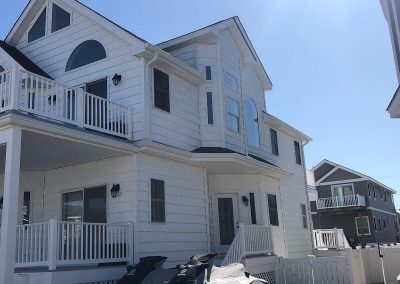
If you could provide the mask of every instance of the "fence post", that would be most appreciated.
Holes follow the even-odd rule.
[[[335,239],[336,249],[339,249],[340,247],[339,242],[338,231],[338,230],[335,226],[334,231],[334,235]]]
[[[85,113],[86,109],[85,104],[84,93],[82,89],[80,87],[78,90],[76,102],[76,114],[77,124],[78,126],[83,128],[84,127]]]
[[[135,241],[134,234],[135,227],[133,222],[129,222],[128,225],[129,225],[128,230],[128,264],[132,265],[135,263],[134,254],[135,253],[134,249],[134,245]]]
[[[48,254],[49,270],[54,270],[56,269],[57,255],[57,245],[58,241],[57,226],[57,220],[53,219],[49,219],[49,243]]]

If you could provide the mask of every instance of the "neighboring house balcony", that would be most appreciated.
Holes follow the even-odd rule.
[[[131,108],[100,97],[89,93],[80,88],[70,88],[45,77],[43,77],[19,68],[13,68],[0,73],[0,114],[9,111],[19,111],[55,122],[64,123],[65,125],[77,127],[121,138],[132,139],[132,117]]]
[[[365,197],[361,195],[357,194],[355,195],[335,196],[327,198],[319,198],[316,203],[317,207],[318,210],[327,209],[351,208],[356,207],[364,207],[366,206]]]

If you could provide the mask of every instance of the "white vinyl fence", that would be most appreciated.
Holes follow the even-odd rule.
[[[309,256],[309,257],[293,259],[285,258],[279,258],[277,266],[276,275],[277,283],[282,284],[347,284],[351,283],[351,274],[350,267],[347,261],[347,258],[343,256],[327,257],[319,257]]]

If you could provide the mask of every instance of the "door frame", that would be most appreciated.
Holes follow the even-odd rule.
[[[233,208],[234,218],[234,223],[235,234],[236,234],[240,220],[239,192],[212,192],[212,198],[213,220],[213,226],[212,231],[213,229],[214,243],[214,248],[215,252],[220,253],[226,253],[231,245],[220,245],[220,236],[219,223],[218,200],[219,197],[232,197],[233,203]],[[236,212],[234,211],[236,207]]]

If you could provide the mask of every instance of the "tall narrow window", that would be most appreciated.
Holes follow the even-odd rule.
[[[273,129],[270,129],[270,134],[271,144],[272,154],[279,156],[279,151],[278,140],[277,131]]]
[[[165,111],[170,112],[170,103],[169,82],[169,75],[155,68],[154,69],[154,105],[158,108]]]
[[[362,235],[362,234],[366,235],[370,235],[370,229],[368,216],[363,216],[361,217],[357,217],[355,218],[356,224],[357,235]]]
[[[213,124],[213,96],[212,92],[207,92],[207,106],[208,120],[208,124]]]
[[[75,48],[67,62],[66,71],[69,71],[89,64],[100,60],[106,58],[106,53],[105,49],[101,43],[95,40],[89,40],[82,43]]]
[[[29,224],[30,222],[30,205],[31,199],[30,192],[24,192],[23,199],[23,218],[22,223],[25,224]]]
[[[230,98],[229,97],[227,102],[228,120],[228,128],[234,131],[239,132],[239,121],[240,117],[239,110],[239,103],[236,101]]]
[[[305,204],[301,204],[301,213],[303,225],[303,228],[307,229],[308,228],[307,213],[306,206]]]
[[[382,218],[378,217],[379,229],[379,231],[382,231],[382,226],[381,219]]]
[[[161,223],[165,223],[165,185],[164,181],[161,180],[151,179],[151,221],[154,222]]]
[[[277,202],[276,195],[270,194],[268,194],[267,197],[268,209],[269,215],[270,225],[277,226],[279,226],[278,210],[277,206]]]
[[[30,30],[28,34],[28,42],[30,42],[45,36],[46,24],[46,9],[44,9]]]
[[[66,11],[57,5],[53,3],[52,10],[52,32],[54,32],[62,29],[70,25],[70,14]]]
[[[251,216],[251,220],[252,224],[257,224],[256,211],[255,204],[255,200],[254,193],[250,193],[249,195],[250,199],[250,206]]]
[[[235,77],[231,74],[227,72],[225,72],[225,76],[224,80],[226,85],[232,90],[236,92],[238,91],[238,85],[236,77]]]
[[[302,163],[301,155],[301,151],[299,142],[295,141],[294,142],[295,156],[296,160],[296,164],[297,164],[301,165]]]
[[[206,80],[212,80],[211,66],[205,66],[206,78]]]
[[[248,142],[250,145],[258,148],[260,146],[259,127],[258,118],[258,114],[256,105],[250,97],[247,101],[246,108],[246,113],[247,117],[246,118],[247,138]]]

